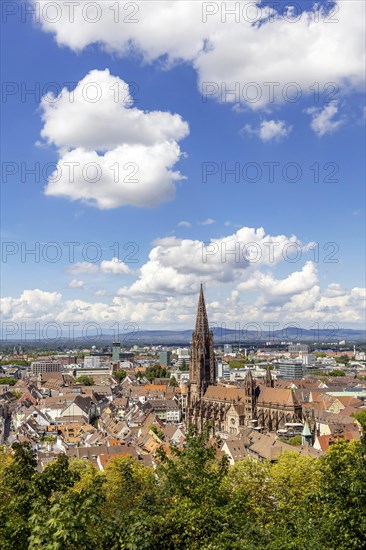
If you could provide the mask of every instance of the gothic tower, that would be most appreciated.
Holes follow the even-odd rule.
[[[209,329],[208,321],[202,286],[201,283],[198,305],[195,330],[192,335],[192,344],[190,365],[189,372],[188,399],[188,409],[195,403],[198,403],[204,394],[208,386],[216,384],[215,377],[215,363],[213,333]]]
[[[274,387],[274,381],[271,374],[270,366],[268,365],[267,364],[266,371],[264,382],[266,387]]]

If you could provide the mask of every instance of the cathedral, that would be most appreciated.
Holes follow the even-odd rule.
[[[301,405],[297,401],[292,390],[275,388],[269,368],[267,371],[263,386],[257,386],[249,370],[242,387],[219,385],[216,381],[214,345],[213,334],[209,327],[202,285],[200,289],[195,330],[192,335],[192,345],[187,394],[186,425],[195,425],[199,431],[203,431],[204,424],[209,423],[212,433],[223,432],[231,434],[239,434],[242,427],[249,427],[273,431],[283,427],[286,422],[300,422],[302,417]]]

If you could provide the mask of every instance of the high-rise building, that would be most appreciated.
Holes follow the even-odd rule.
[[[112,362],[118,362],[120,361],[121,343],[119,342],[114,342],[112,345]]]
[[[162,351],[160,352],[159,353],[159,361],[160,365],[165,366],[169,366],[171,361],[171,352],[169,351]]]
[[[293,362],[294,363],[278,363],[278,377],[286,379],[302,379],[306,372],[306,368],[302,362],[297,363]]]

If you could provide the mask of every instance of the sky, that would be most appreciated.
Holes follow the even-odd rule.
[[[136,330],[189,328],[193,327],[199,287],[203,282],[210,322],[229,327],[271,323],[277,328],[296,323],[303,326],[364,328],[365,302],[365,192],[365,114],[364,91],[365,64],[363,3],[355,0],[332,2],[211,2],[171,0],[142,2],[69,2],[64,1],[2,2],[2,185],[1,192],[2,246],[1,283],[2,337],[18,337],[30,327],[56,324],[64,337],[73,322],[77,332],[92,324],[105,329],[132,324]]]

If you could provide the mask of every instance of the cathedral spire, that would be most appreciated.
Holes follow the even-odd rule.
[[[190,367],[190,383],[193,389],[193,394],[201,397],[209,385],[215,384],[215,363],[213,333],[209,328],[202,283],[200,287],[195,330],[192,335],[192,345]]]
[[[201,282],[200,289],[199,298],[197,312],[195,332],[203,335],[207,335],[209,331],[209,327],[208,320],[205,303],[203,291],[203,286]]]

